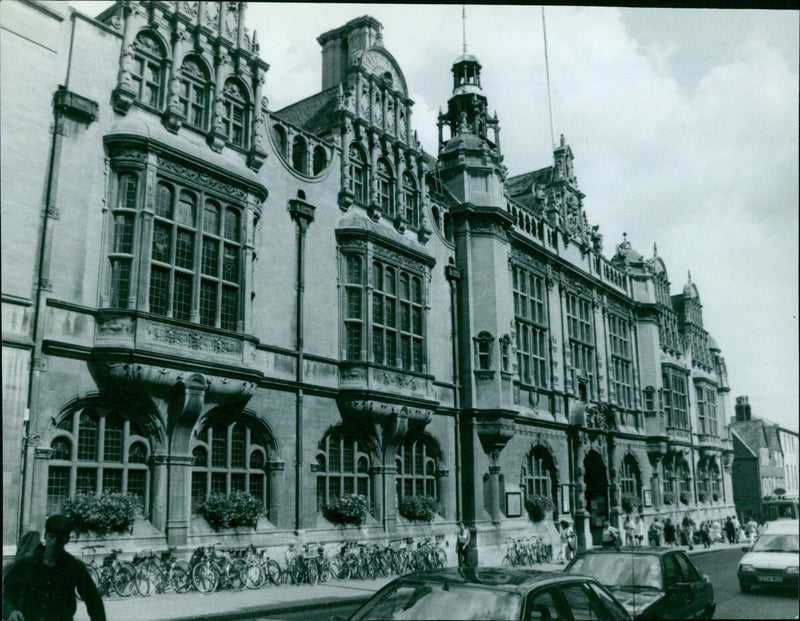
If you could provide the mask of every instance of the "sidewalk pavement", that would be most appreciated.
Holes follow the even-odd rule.
[[[134,596],[127,598],[109,597],[104,600],[106,615],[109,621],[224,621],[273,615],[329,605],[357,604],[365,600],[396,576],[371,580],[332,581],[314,586],[289,584],[279,586],[267,585],[258,590],[222,591],[206,595],[193,592],[182,594],[168,593],[146,597]],[[690,551],[685,545],[680,548],[692,555],[739,547],[746,544],[722,544],[718,543],[707,549],[697,545]],[[521,568],[551,572],[562,571],[565,565],[561,563],[547,563]],[[84,604],[79,601],[74,621],[89,621]]]

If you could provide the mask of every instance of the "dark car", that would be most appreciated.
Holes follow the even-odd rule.
[[[567,565],[564,572],[591,575],[603,583],[635,619],[665,619],[712,618],[716,607],[712,586],[707,577],[701,574],[684,551],[651,547],[611,549],[593,549],[581,553]]]
[[[447,568],[402,576],[387,584],[356,611],[349,619],[460,619],[525,620],[586,619],[631,620],[625,608],[596,580],[588,576],[495,568]]]

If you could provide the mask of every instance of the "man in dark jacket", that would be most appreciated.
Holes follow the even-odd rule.
[[[102,599],[84,564],[65,551],[64,547],[68,541],[72,528],[70,520],[63,515],[53,515],[46,520],[44,545],[39,545],[31,555],[14,564],[4,581],[4,613],[10,621],[72,621],[76,608],[75,588],[85,603],[91,621],[106,621]]]
[[[735,528],[732,520],[729,515],[726,520],[724,527],[726,534],[729,543],[734,543],[735,535]]]

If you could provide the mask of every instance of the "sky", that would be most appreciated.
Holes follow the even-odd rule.
[[[575,157],[575,170],[590,225],[599,224],[609,258],[625,233],[635,249],[648,258],[656,250],[667,266],[672,295],[681,292],[689,277],[699,290],[705,327],[721,347],[729,374],[731,417],[736,396],[748,395],[754,414],[797,431],[799,406],[798,297],[798,84],[800,12],[785,10],[637,8],[546,6],[545,16],[555,138],[563,134]],[[357,16],[372,15],[384,25],[383,42],[403,70],[413,101],[412,122],[426,151],[436,155],[438,107],[445,108],[452,89],[451,63],[462,53],[462,5],[250,3],[245,16],[249,30],[257,29],[261,56],[270,66],[263,91],[274,111],[321,90],[321,48],[315,38]],[[482,86],[492,112],[500,118],[502,149],[510,176],[551,165],[552,156],[541,10],[540,6],[466,5],[466,44],[482,65]],[[111,3],[71,2],[79,10],[95,15]]]

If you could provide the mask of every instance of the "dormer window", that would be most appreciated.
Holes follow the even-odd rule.
[[[410,173],[406,172],[403,176],[403,186],[402,197],[403,203],[402,207],[403,217],[410,226],[415,227],[419,226],[419,200],[416,183],[413,177]]]
[[[223,134],[227,142],[237,147],[246,148],[247,144],[248,115],[247,110],[249,99],[246,89],[236,80],[230,79],[226,82],[223,92],[224,101],[222,122]]]
[[[153,35],[146,32],[142,32],[137,35],[133,45],[133,66],[131,72],[131,79],[135,87],[137,97],[140,102],[151,107],[160,108],[162,96],[165,71],[164,70],[165,53],[161,42]]]
[[[475,362],[477,370],[490,370],[492,367],[492,352],[493,338],[491,334],[483,330],[475,339]]]
[[[188,57],[183,62],[180,73],[181,84],[180,89],[180,100],[186,124],[201,130],[206,128],[207,122],[208,99],[210,88],[209,74],[203,62],[198,57]]]

